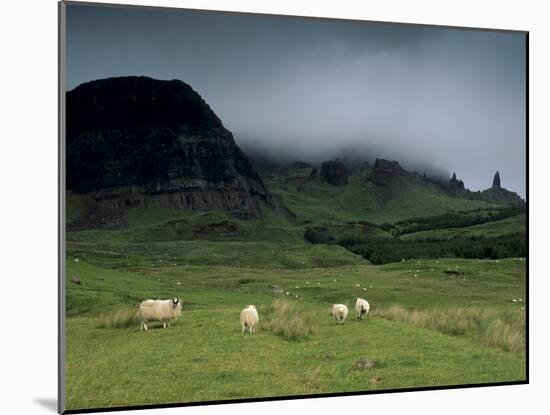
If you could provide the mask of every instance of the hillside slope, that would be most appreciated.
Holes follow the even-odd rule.
[[[376,224],[391,223],[406,219],[439,215],[444,213],[504,207],[515,204],[524,204],[518,196],[501,188],[497,191],[475,192],[445,186],[432,182],[418,174],[405,171],[395,162],[381,160],[373,167],[367,167],[349,176],[349,184],[333,185],[319,177],[311,178],[312,167],[298,168],[276,169],[264,177],[265,182],[271,192],[281,197],[283,202],[296,216],[299,222],[312,224],[333,223],[344,223],[352,221],[368,221]]]

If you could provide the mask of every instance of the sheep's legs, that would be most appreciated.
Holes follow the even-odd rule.
[[[142,319],[141,326],[141,331],[144,331],[142,330],[148,331],[148,328],[145,322]]]
[[[247,326],[243,325],[242,326],[242,333],[243,335],[245,331],[245,327]]]

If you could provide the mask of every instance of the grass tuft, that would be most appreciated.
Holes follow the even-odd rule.
[[[139,317],[139,312],[134,308],[122,308],[113,313],[100,315],[98,319],[97,328],[126,328],[135,326],[139,325],[140,320]]]
[[[276,299],[269,305],[260,307],[260,312],[264,317],[262,327],[287,340],[294,341],[298,341],[306,339],[312,333],[311,324],[311,316],[296,304],[280,299]]]
[[[374,309],[373,314],[387,319],[405,322],[431,329],[453,336],[469,334],[478,342],[487,346],[496,347],[506,351],[521,352],[525,351],[525,313],[519,310],[502,310],[490,308],[480,308],[452,307],[445,309],[436,308],[428,310],[408,308],[397,304],[386,308]]]

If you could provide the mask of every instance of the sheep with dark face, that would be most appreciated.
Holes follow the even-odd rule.
[[[153,300],[149,299],[141,302],[139,307],[141,324],[141,330],[148,331],[147,322],[152,321],[158,321],[163,322],[163,328],[170,327],[172,321],[176,320],[181,315],[182,309],[182,300],[175,298],[164,300]]]
[[[342,324],[343,325],[348,314],[348,309],[346,305],[342,304],[333,304],[332,311],[331,309],[331,314],[335,320],[337,325],[338,324]]]
[[[369,302],[362,298],[356,298],[355,310],[356,310],[358,320],[362,320],[363,316],[364,316],[366,320],[368,318],[368,314],[370,310],[370,307]]]
[[[240,322],[243,335],[246,329],[247,329],[250,334],[255,334],[255,328],[259,320],[258,312],[255,305],[249,305],[241,311],[240,316]]]

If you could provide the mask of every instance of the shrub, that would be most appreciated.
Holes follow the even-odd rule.
[[[308,337],[311,333],[311,316],[300,308],[297,304],[288,302],[287,300],[276,299],[270,305],[259,307],[263,320],[261,327],[264,329],[269,330],[287,340],[294,341],[299,341]]]
[[[380,308],[373,310],[373,314],[390,320],[400,321],[435,330],[446,334],[455,336],[469,334],[478,342],[488,346],[501,348],[506,351],[521,352],[525,350],[525,313],[519,310],[503,310],[472,307],[473,308],[458,307],[426,309],[418,309],[408,308],[398,305],[394,305],[386,308]]]
[[[100,315],[98,318],[97,328],[126,328],[138,325],[140,321],[139,318],[139,311],[135,308],[124,308],[120,309],[113,313]]]
[[[494,312],[489,316],[480,322],[480,333],[482,341],[486,345],[499,347],[506,351],[517,352],[525,351],[525,313],[512,312],[512,309],[506,312]]]

